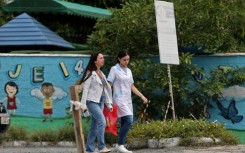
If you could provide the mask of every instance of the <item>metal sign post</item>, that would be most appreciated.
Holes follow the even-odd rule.
[[[171,104],[172,114],[172,118],[175,119],[175,110],[173,96],[172,86],[171,75],[170,65],[168,63],[167,67],[169,82],[169,93],[171,100]]]
[[[169,63],[170,64],[174,64],[179,65],[179,59],[178,50],[177,39],[175,23],[174,8],[174,7],[172,2],[167,2],[163,1],[155,0],[155,10],[157,27],[158,41],[159,50],[160,56],[160,63],[162,63],[167,64],[167,68],[169,81],[169,92],[171,100],[171,104],[173,119],[175,119],[175,111],[173,98],[172,85],[170,67]]]

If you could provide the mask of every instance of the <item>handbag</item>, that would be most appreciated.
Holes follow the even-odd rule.
[[[116,105],[111,106],[113,107],[113,111],[111,113],[105,106],[103,112],[103,113],[105,117],[106,121],[106,125],[105,132],[107,133],[111,133],[116,136],[117,136],[117,123],[118,115],[117,110],[118,112],[118,106]]]

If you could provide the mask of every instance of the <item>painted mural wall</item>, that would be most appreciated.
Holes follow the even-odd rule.
[[[33,117],[40,118],[46,122],[45,117],[52,122],[56,118],[61,118],[65,117],[67,112],[66,108],[69,107],[69,103],[70,99],[69,96],[68,87],[75,84],[76,80],[80,78],[87,64],[89,59],[89,55],[68,55],[30,54],[0,54],[0,100],[4,105],[7,109],[9,113],[13,116]]]
[[[210,116],[209,120],[212,121],[216,121],[220,123],[225,123],[225,128],[229,129],[244,130],[245,128],[245,86],[233,86],[222,90],[223,97],[217,102],[210,102],[213,107],[209,109],[209,116]],[[208,76],[209,71],[210,71],[217,68],[222,69],[237,67],[244,67],[245,65],[245,54],[215,54],[213,55],[209,55],[195,56],[193,59],[193,63],[197,64],[199,68],[200,67],[204,68],[204,70],[207,76]]]
[[[32,124],[37,127],[37,123],[41,123],[38,126],[42,126],[44,121],[50,124],[45,124],[45,126],[52,126],[57,123],[57,127],[64,124],[63,122],[59,124],[58,119],[64,119],[67,113],[70,99],[69,96],[68,87],[75,84],[76,80],[80,78],[89,60],[89,55],[68,55],[36,54],[0,54],[0,99],[12,117],[12,121],[19,123],[23,126],[27,123],[29,118],[37,118],[36,122]],[[211,103],[213,107],[209,109],[210,121],[224,122],[226,123],[225,127],[229,129],[234,129],[245,130],[245,86],[235,86],[223,90],[224,99],[220,103],[214,102]],[[245,66],[245,54],[218,54],[214,55],[209,55],[195,56],[192,62],[203,68],[207,75],[210,70],[217,68],[226,68],[240,66]],[[29,125],[33,120],[28,123]],[[50,114],[52,118],[50,120]],[[45,116],[47,117],[45,121]]]

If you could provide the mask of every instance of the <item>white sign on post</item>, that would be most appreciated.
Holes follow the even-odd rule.
[[[178,47],[177,42],[176,29],[175,25],[174,8],[173,3],[170,2],[160,1],[155,0],[155,10],[157,27],[158,41],[160,56],[160,63],[170,64],[174,64],[179,65]]]

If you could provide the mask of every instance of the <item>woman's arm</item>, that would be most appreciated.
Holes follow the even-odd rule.
[[[83,83],[83,88],[81,102],[82,103],[86,105],[86,102],[89,88],[92,80],[92,76],[91,76],[84,82]]]
[[[142,99],[144,104],[148,103],[148,101],[146,97],[133,85],[135,84],[132,84],[131,88],[132,92]]]

